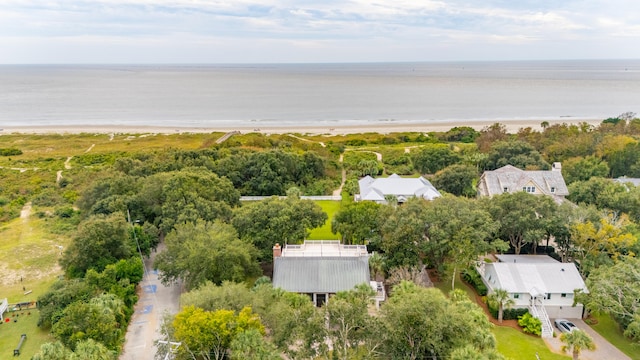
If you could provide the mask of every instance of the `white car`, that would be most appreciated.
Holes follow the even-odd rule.
[[[554,322],[556,327],[558,328],[560,332],[563,332],[568,333],[578,329],[575,324],[566,319],[556,319]]]

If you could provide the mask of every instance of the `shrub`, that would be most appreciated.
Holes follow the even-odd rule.
[[[462,277],[464,281],[473,286],[477,293],[481,296],[487,295],[488,290],[482,279],[480,275],[474,268],[470,268],[463,271],[462,273]]]
[[[504,308],[503,311],[503,320],[518,320],[522,316],[527,313],[528,313],[528,309],[524,308]],[[492,301],[487,302],[489,313],[496,319],[498,318],[498,307]]]
[[[542,324],[540,320],[534,317],[528,312],[518,318],[518,324],[523,328],[523,332],[533,334],[539,336],[541,335],[542,328]]]
[[[0,156],[5,156],[22,155],[23,153],[20,149],[14,148],[0,148]]]

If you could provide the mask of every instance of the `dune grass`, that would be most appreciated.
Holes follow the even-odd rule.
[[[341,201],[324,200],[315,201],[315,203],[320,205],[323,211],[328,214],[328,219],[321,228],[317,228],[312,230],[307,239],[312,240],[338,240],[341,238],[339,234],[333,234],[331,231],[331,222],[336,212],[340,209],[341,205]]]
[[[0,359],[12,359],[14,350],[18,344],[22,334],[26,334],[27,337],[20,349],[20,356],[14,358],[19,359],[30,359],[33,355],[39,351],[41,345],[47,342],[55,341],[48,331],[38,328],[37,323],[39,313],[37,309],[30,309],[26,310],[5,313],[5,318],[9,318],[10,322],[3,322],[0,326]]]
[[[635,360],[640,360],[640,345],[636,345],[624,336],[622,331],[614,320],[608,314],[591,314],[596,320],[597,318],[598,323],[590,326],[597,332],[613,345],[632,359]]]

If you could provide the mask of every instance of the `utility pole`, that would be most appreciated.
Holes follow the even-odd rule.
[[[170,360],[170,356],[175,353],[176,353],[178,349],[181,345],[181,342],[174,342],[163,340],[158,340],[157,344],[168,345],[168,349],[165,357],[164,360]]]

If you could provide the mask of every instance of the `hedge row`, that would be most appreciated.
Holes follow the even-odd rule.
[[[481,296],[486,296],[488,291],[486,285],[484,284],[480,275],[475,268],[471,268],[463,271],[462,276],[463,280],[472,286],[473,286],[477,293]]]
[[[529,312],[527,308],[516,308],[514,309],[503,309],[503,320],[517,320],[521,316]],[[492,302],[488,302],[488,309],[492,316],[496,319],[498,319],[498,308],[493,306]]]

